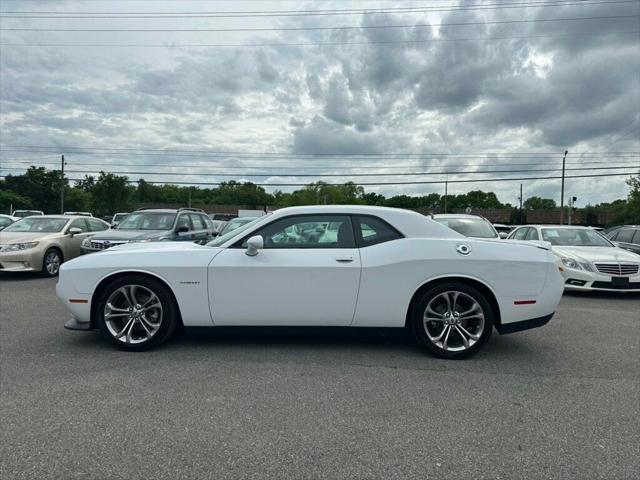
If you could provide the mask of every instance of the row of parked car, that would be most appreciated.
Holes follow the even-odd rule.
[[[558,257],[559,267],[565,280],[565,289],[572,290],[631,291],[640,292],[640,226],[619,226],[611,228],[606,231],[589,227],[562,225],[525,225],[512,227],[504,226],[510,232],[500,231],[487,220],[479,216],[451,214],[452,215],[433,215],[434,220],[451,228],[468,237],[494,239],[502,238],[519,241],[546,242],[551,244],[553,253]]]
[[[130,213],[117,213],[106,220],[94,217],[88,212],[66,212],[61,215],[46,215],[38,211],[28,211],[29,215],[22,215],[25,211],[16,211],[12,216],[0,215],[0,271],[36,271],[48,276],[56,276],[62,263],[77,256],[95,252],[126,243],[162,241],[186,241],[204,244],[251,221],[255,217],[243,217],[231,218],[227,215],[210,217],[203,210],[194,208],[174,209],[140,209]]]
[[[40,271],[49,276],[57,275],[61,263],[82,254],[88,254],[127,243],[165,241],[184,241],[206,244],[214,238],[229,233],[255,219],[251,216],[232,218],[225,214],[207,215],[203,210],[194,208],[174,209],[140,209],[130,213],[117,213],[105,220],[93,217],[90,212],[66,212],[62,215],[46,215],[38,211],[15,211],[13,217],[0,216],[0,229],[4,229],[0,243],[0,271]],[[526,225],[514,227],[492,223],[480,216],[456,214],[432,215],[433,220],[450,228],[467,237],[486,239],[510,239],[520,241],[549,242],[559,261],[560,268],[566,280],[565,288],[579,290],[607,290],[640,291],[640,278],[635,282],[640,262],[640,226],[621,226],[602,232],[589,227],[558,225]],[[307,231],[287,231],[289,241],[295,242],[295,237],[315,234]],[[625,248],[634,254],[626,252],[619,247]]]

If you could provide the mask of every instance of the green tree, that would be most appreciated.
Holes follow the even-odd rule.
[[[7,190],[13,191],[16,194],[29,199],[31,207],[44,211],[46,213],[59,213],[59,200],[61,181],[61,172],[57,170],[47,170],[43,167],[30,166],[24,175],[7,175],[4,182]],[[66,180],[63,183],[66,189],[67,183]]]
[[[128,211],[132,208],[131,201],[134,189],[128,185],[128,177],[120,176],[110,173],[106,173],[101,171],[90,192],[92,198],[91,205],[93,213],[97,215],[107,215],[115,212],[124,211]]]
[[[542,198],[537,196],[533,196],[528,198],[523,204],[523,208],[527,210],[548,210],[556,208],[556,204],[555,200],[547,198]]]

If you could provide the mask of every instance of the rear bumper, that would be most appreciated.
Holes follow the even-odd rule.
[[[535,318],[522,321],[514,322],[506,324],[497,325],[496,328],[500,334],[508,334],[544,326],[548,323],[554,315],[552,312],[551,314],[540,317]]]

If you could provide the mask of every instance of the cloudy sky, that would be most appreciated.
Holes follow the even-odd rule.
[[[65,153],[70,178],[81,178],[86,170],[128,171],[130,179],[213,183],[233,178],[264,183],[305,183],[318,179],[333,182],[385,183],[365,188],[387,195],[443,192],[443,184],[391,184],[450,180],[449,193],[479,189],[495,191],[503,202],[516,202],[520,182],[524,184],[524,198],[537,195],[559,199],[560,180],[505,181],[505,177],[558,176],[564,150],[568,150],[567,175],[638,173],[640,160],[640,2],[634,0],[338,1],[109,1],[3,0],[1,6],[1,174],[18,173],[32,163],[54,167],[60,153]],[[567,179],[567,195],[578,195],[578,206],[626,197],[625,176]],[[455,181],[486,178],[494,180],[472,183]],[[360,172],[382,176],[354,177]],[[332,176],[284,176],[296,174]]]

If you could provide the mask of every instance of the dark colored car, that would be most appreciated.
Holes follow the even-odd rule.
[[[607,238],[621,248],[640,254],[640,226],[623,226],[612,231]]]
[[[134,242],[167,241],[187,241],[204,244],[214,238],[212,222],[203,210],[192,208],[182,208],[178,209],[140,209],[131,213],[115,228],[96,235],[83,242],[81,248],[83,254],[95,252],[117,245]]]

